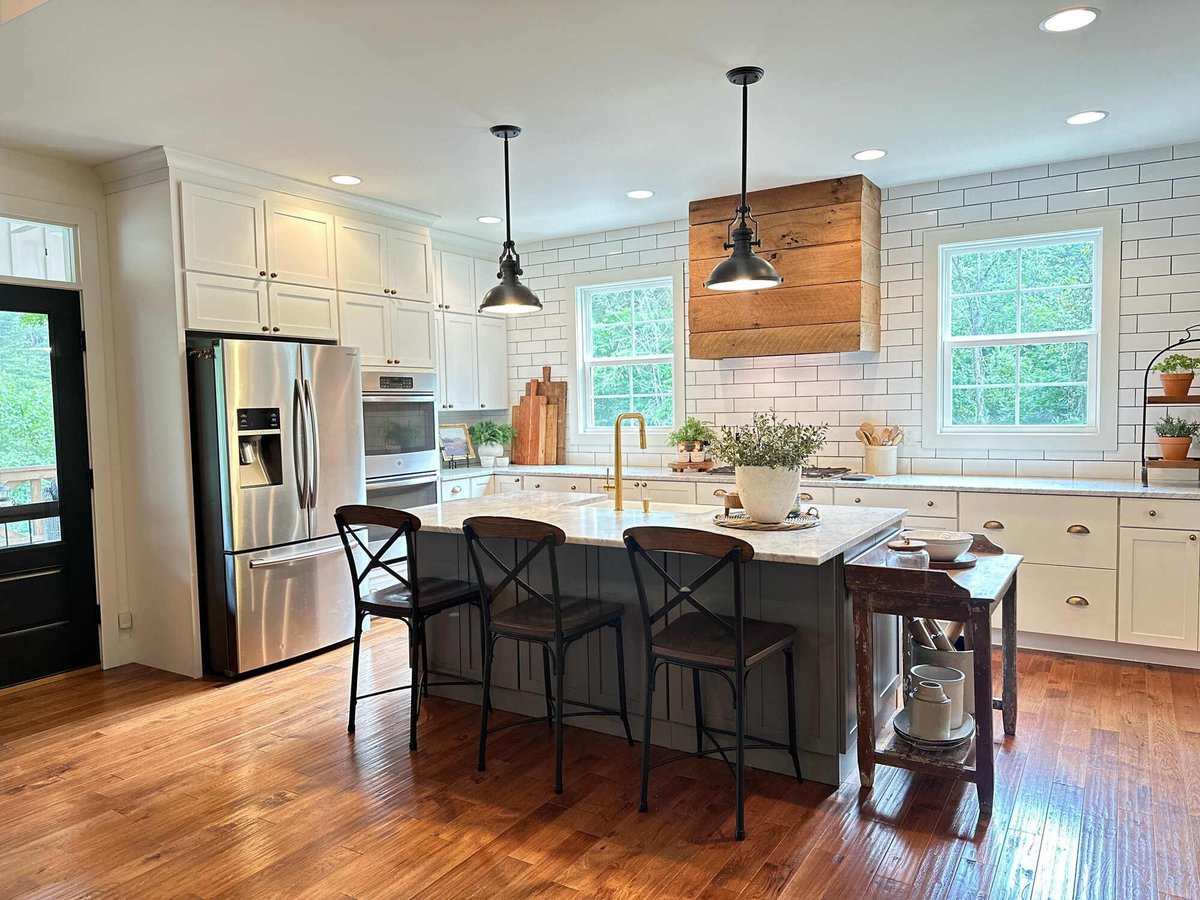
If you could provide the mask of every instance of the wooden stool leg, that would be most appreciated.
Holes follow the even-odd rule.
[[[981,816],[991,816],[994,792],[993,727],[991,640],[991,631],[989,610],[987,606],[980,606],[974,610],[968,626],[971,630],[974,662],[974,678],[976,729],[976,781]]]
[[[854,598],[855,653],[856,659],[858,756],[861,786],[870,789],[873,785],[875,762],[874,702],[873,697],[873,636],[872,613],[865,603]]]
[[[1015,735],[1017,718],[1016,613],[1016,578],[1015,575],[1002,600],[1002,652],[1003,664],[1002,715],[1005,735]]]

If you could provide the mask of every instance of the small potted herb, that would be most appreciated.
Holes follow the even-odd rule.
[[[1187,396],[1194,378],[1194,370],[1200,366],[1200,360],[1195,357],[1177,353],[1168,355],[1153,366],[1154,371],[1159,373],[1164,395],[1170,397],[1182,397]]]
[[[667,442],[676,446],[680,462],[690,461],[695,462],[703,462],[705,454],[704,446],[715,438],[715,433],[709,424],[693,417],[688,417],[683,424],[669,435]]]
[[[1167,415],[1156,423],[1155,430],[1163,460],[1186,460],[1193,440],[1200,431],[1200,423]]]
[[[509,444],[514,440],[517,431],[509,424],[500,424],[487,420],[469,425],[468,430],[472,441],[476,446],[481,465],[488,467],[494,466],[496,458],[504,458],[504,445]]]
[[[812,426],[783,421],[772,408],[769,412],[755,413],[749,425],[721,428],[711,447],[713,454],[734,467],[738,494],[743,507],[753,521],[765,524],[779,523],[785,519],[795,503],[802,467],[824,444],[827,425]]]

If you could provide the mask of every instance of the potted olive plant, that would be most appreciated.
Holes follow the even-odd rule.
[[[1200,366],[1200,359],[1183,354],[1169,354],[1153,366],[1154,371],[1159,373],[1164,395],[1170,397],[1180,397],[1187,396],[1194,378],[1194,370]]]
[[[499,424],[488,420],[469,425],[468,430],[477,450],[481,465],[487,467],[494,466],[497,458],[504,456],[504,445],[510,444],[516,436],[516,430],[509,424]]]
[[[768,412],[756,413],[749,425],[721,428],[711,447],[713,454],[734,467],[737,489],[743,508],[752,520],[765,524],[781,523],[792,509],[796,499],[802,467],[824,444],[827,425],[801,425],[781,420],[773,409]]]
[[[705,453],[704,446],[713,440],[715,433],[709,424],[693,417],[688,417],[683,424],[669,435],[667,442],[676,446],[680,462],[690,461],[695,462],[703,462]]]
[[[1192,421],[1167,415],[1155,424],[1155,430],[1163,459],[1177,461],[1186,459],[1193,440],[1200,431],[1200,422]]]

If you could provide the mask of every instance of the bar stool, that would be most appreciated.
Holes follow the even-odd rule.
[[[417,726],[422,696],[427,696],[429,686],[480,685],[480,681],[434,671],[434,675],[448,680],[430,682],[425,624],[431,617],[462,605],[480,605],[479,591],[468,582],[438,578],[422,578],[418,576],[415,549],[415,533],[421,529],[421,519],[407,512],[390,508],[361,505],[346,505],[335,510],[335,519],[349,563],[355,598],[355,624],[349,710],[348,733],[354,733],[356,705],[359,700],[401,690],[411,690],[410,750],[417,751]],[[360,695],[357,690],[363,620],[368,615],[403,621],[408,627],[410,638],[411,683]],[[379,568],[399,583],[363,594],[363,587],[370,575]],[[393,529],[376,551],[371,550],[363,536],[367,527]],[[403,537],[404,555],[388,559],[388,554]],[[403,575],[393,566],[407,562],[407,575]],[[360,570],[358,552],[365,553],[368,561]]]
[[[645,526],[627,529],[624,534],[640,602],[645,637],[647,682],[645,696],[640,812],[648,809],[649,769],[680,760],[719,753],[736,777],[736,840],[744,840],[744,781],[746,749],[781,749],[789,751],[798,782],[802,777],[797,748],[793,648],[795,629],[789,625],[744,618],[741,565],[753,559],[753,547],[741,539],[693,529]],[[653,694],[657,671],[664,664],[691,668],[696,722],[696,750],[650,764],[650,749]],[[784,654],[788,712],[788,744],[746,735],[745,682],[750,672],[779,651]],[[716,672],[731,686],[736,724],[735,732],[709,727],[704,724],[700,671]],[[728,566],[732,571],[733,593],[733,616],[718,615],[699,603],[695,592]],[[651,554],[660,552],[701,556],[718,561],[686,584],[679,584]],[[667,602],[651,613],[640,561],[663,581]],[[655,631],[655,626],[685,602],[691,609]],[[735,737],[734,747],[719,745],[716,734]],[[726,753],[732,749],[736,755],[733,764]],[[705,750],[705,737],[714,745]]]
[[[630,747],[633,743],[627,712],[621,604],[595,599],[561,596],[555,549],[566,541],[564,532],[552,524],[507,517],[470,517],[462,525],[478,582],[484,628],[483,685],[478,771],[486,770],[487,734],[517,725],[540,721],[553,722],[555,729],[555,793],[563,793],[563,719],[587,715],[619,715]],[[495,645],[499,637],[542,646],[547,716],[521,720],[488,730],[491,705],[491,676]],[[606,626],[615,629],[620,709],[612,709],[564,697],[565,653],[574,642]],[[527,579],[529,567],[544,551],[548,556],[550,595],[532,587]],[[500,540],[521,542],[528,548],[512,566],[503,561],[487,542]],[[493,612],[492,604],[512,584],[524,590],[526,597],[507,609]],[[550,677],[553,665],[556,687],[551,695]],[[498,571],[498,578],[489,578],[488,568]],[[565,703],[581,709],[565,712]],[[519,545],[511,557],[516,559],[521,549]]]

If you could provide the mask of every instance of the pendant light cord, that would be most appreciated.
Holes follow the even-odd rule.
[[[506,247],[511,247],[513,244],[511,236],[511,217],[510,194],[509,157],[509,139],[506,135],[504,139],[504,160],[505,182],[505,213],[506,235]]]
[[[739,213],[744,226],[747,210],[747,152],[748,142],[747,138],[748,130],[748,83],[743,83],[742,150],[741,193],[741,201]]]

